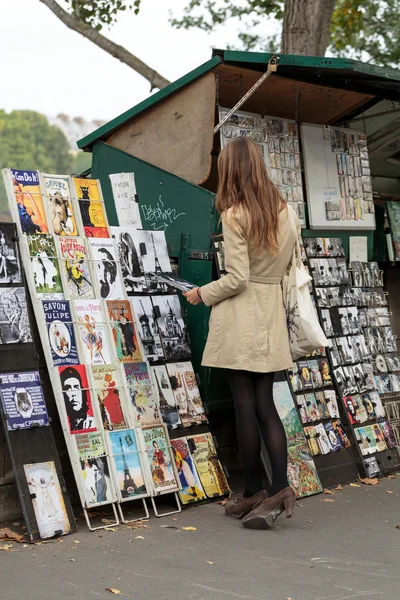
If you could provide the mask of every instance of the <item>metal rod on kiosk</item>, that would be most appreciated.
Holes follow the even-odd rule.
[[[271,74],[277,70],[277,64],[278,60],[276,56],[272,56],[268,63],[268,69],[252,87],[248,91],[237,103],[214,128],[214,134],[216,134],[220,129],[229,119],[247,100],[258,88]]]

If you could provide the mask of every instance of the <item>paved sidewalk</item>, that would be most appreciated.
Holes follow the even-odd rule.
[[[14,552],[0,552],[1,600],[109,599],[114,596],[104,588],[120,589],[119,597],[137,600],[317,600],[331,600],[400,598],[400,528],[400,475],[393,479],[384,479],[376,486],[346,487],[332,495],[321,495],[301,500],[293,520],[279,519],[275,530],[263,532],[245,530],[239,523],[223,516],[223,509],[217,503],[187,510],[173,518],[150,519],[145,529],[132,529],[121,525],[118,530],[90,533],[81,520],[78,533],[64,537],[63,541],[24,547],[20,544],[14,544]],[[186,526],[195,527],[196,531],[183,531]],[[166,528],[162,525],[170,525],[179,529]]]

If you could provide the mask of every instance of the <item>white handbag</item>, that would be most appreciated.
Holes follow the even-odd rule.
[[[282,284],[283,296],[287,317],[287,324],[289,336],[291,354],[294,361],[307,355],[319,348],[327,347],[329,343],[318,320],[317,313],[312,301],[308,285],[312,278],[304,268],[302,263],[300,246],[297,234],[290,269],[283,277]]]

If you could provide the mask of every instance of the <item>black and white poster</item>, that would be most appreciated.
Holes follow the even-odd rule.
[[[168,362],[172,360],[179,361],[189,360],[191,357],[191,352],[187,336],[186,326],[183,319],[181,308],[178,296],[174,295],[166,295],[164,296],[154,296],[152,300],[158,323],[162,344],[163,344],[165,357]]]
[[[145,276],[141,248],[138,246],[137,233],[134,228],[116,227],[110,227],[111,234],[115,241],[117,252],[117,257],[119,262],[124,283],[128,293],[139,293],[148,291]]]
[[[153,306],[150,297],[146,296],[135,296],[130,299],[134,314],[137,328],[143,347],[145,359],[151,362],[159,361],[164,359],[164,354],[158,329],[157,323],[154,317]]]
[[[96,288],[96,297],[106,300],[111,299],[119,300],[125,298],[125,292],[115,249],[113,238],[88,238],[93,264],[94,283]]]
[[[32,342],[32,339],[28,315],[25,291],[23,287],[7,287],[1,289],[0,296],[0,344],[25,343]]]
[[[14,224],[6,223],[0,223],[0,284],[10,284],[21,283],[21,271],[18,250],[15,226]]]

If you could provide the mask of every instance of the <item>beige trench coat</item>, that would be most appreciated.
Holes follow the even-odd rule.
[[[279,371],[292,367],[292,362],[281,283],[283,276],[291,262],[298,229],[298,220],[294,210],[289,205],[287,209],[281,211],[279,232],[278,236],[279,254],[275,256],[265,250],[260,253],[250,252],[240,224],[240,216],[233,220],[230,209],[222,222],[225,248],[225,259],[227,275],[201,288],[202,299],[207,306],[212,306],[208,337],[202,361],[203,366],[241,370],[263,373]]]

